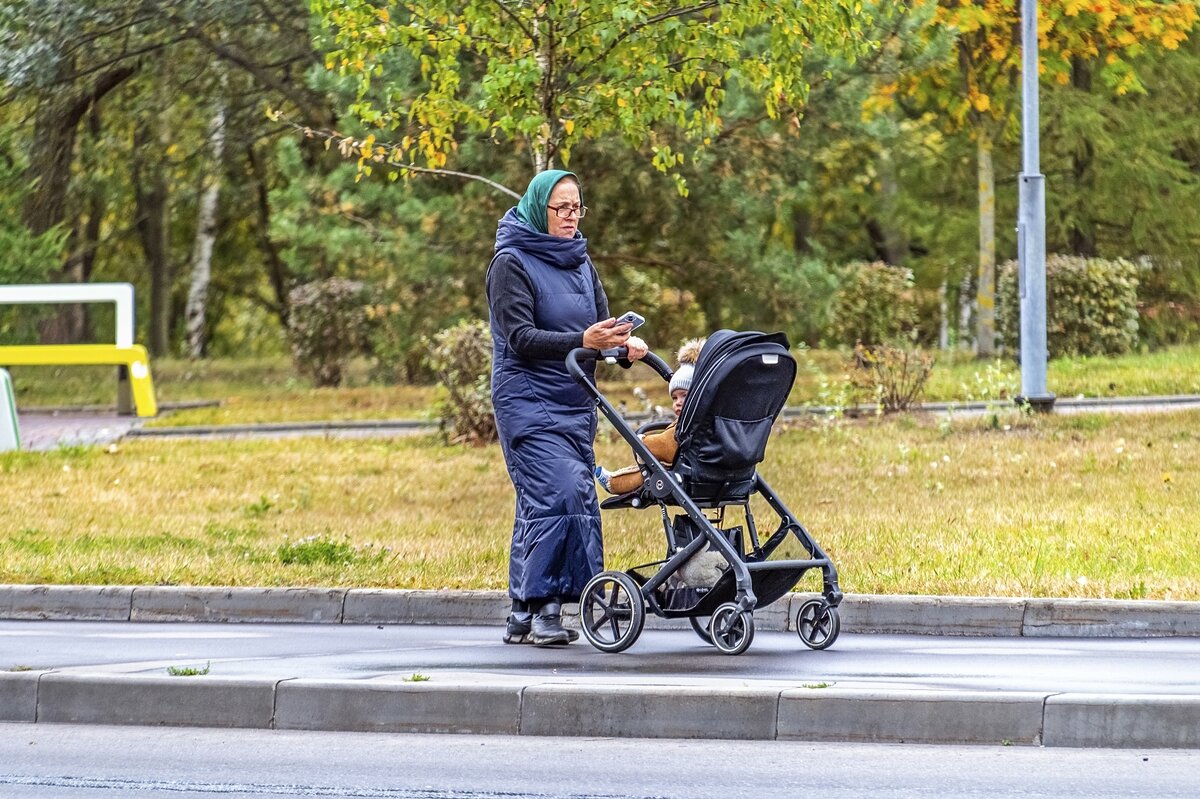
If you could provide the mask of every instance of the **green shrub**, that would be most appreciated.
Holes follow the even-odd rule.
[[[1046,260],[1047,343],[1050,357],[1081,355],[1117,355],[1130,352],[1137,343],[1138,327],[1137,291],[1138,278],[1136,265],[1126,259],[1108,260],[1075,256],[1051,255]],[[1020,309],[1017,281],[1018,262],[1009,260],[999,268],[997,278],[997,331],[1002,345],[1014,351],[1019,349]]]
[[[1177,345],[1190,344],[1200,341],[1200,300],[1186,298],[1175,300],[1166,300],[1139,303],[1139,337],[1142,343],[1151,349]]]
[[[295,365],[298,371],[312,378],[316,386],[335,387],[341,384],[346,367],[351,357],[362,352],[366,342],[366,316],[367,296],[363,283],[335,277],[299,285],[289,293],[289,340]]]
[[[487,323],[480,321],[466,321],[435,334],[429,348],[427,362],[448,394],[438,405],[443,432],[449,441],[482,445],[495,442],[498,438],[491,400],[491,377],[492,339]]]
[[[1150,349],[1200,342],[1200,275],[1189,265],[1170,259],[1145,259],[1139,274],[1139,338],[1142,345]]]
[[[859,343],[869,346],[908,339],[916,332],[918,317],[911,270],[890,266],[882,262],[851,264],[847,269],[834,298],[831,331],[836,345],[853,346]]]

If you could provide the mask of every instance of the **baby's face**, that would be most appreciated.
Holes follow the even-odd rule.
[[[679,416],[681,412],[683,404],[688,392],[686,389],[678,389],[671,394],[673,402],[673,410],[676,416]]]

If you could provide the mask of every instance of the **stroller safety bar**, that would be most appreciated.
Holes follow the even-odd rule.
[[[603,359],[609,362],[626,361],[628,352],[627,348],[623,347],[602,351],[582,347],[571,350],[566,359],[566,364],[569,372],[575,380],[586,385],[591,384],[591,380],[580,364],[580,360],[593,361]],[[668,383],[673,375],[673,370],[658,356],[652,352],[648,352],[641,360],[662,377]]]

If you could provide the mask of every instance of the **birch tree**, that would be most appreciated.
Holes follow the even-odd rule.
[[[226,108],[224,98],[220,97],[208,127],[209,159],[210,168],[204,174],[198,204],[197,224],[191,261],[191,274],[185,312],[188,357],[195,359],[205,356],[208,338],[207,315],[208,296],[212,273],[212,254],[217,232],[218,203],[223,167],[226,132]]]

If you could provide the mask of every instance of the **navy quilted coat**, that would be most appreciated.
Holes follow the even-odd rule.
[[[524,601],[556,597],[563,601],[577,601],[588,579],[603,569],[603,549],[599,508],[593,476],[596,411],[588,395],[568,373],[563,359],[534,359],[522,357],[510,347],[492,315],[493,352],[492,397],[501,446],[516,493],[516,507],[510,559],[509,591],[512,598]],[[534,296],[534,326],[547,331],[580,332],[598,321],[592,267],[583,237],[568,239],[541,234],[522,224],[512,210],[498,224],[495,253],[515,256],[530,279]]]

